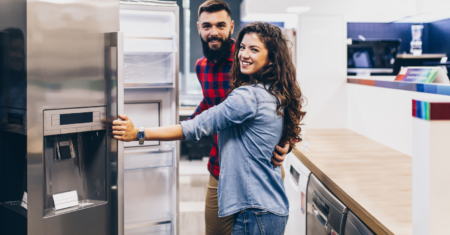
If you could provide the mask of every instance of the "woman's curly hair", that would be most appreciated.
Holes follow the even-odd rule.
[[[303,97],[298,83],[296,77],[296,69],[293,63],[291,52],[288,46],[288,42],[279,27],[267,23],[259,22],[254,22],[244,27],[239,33],[235,44],[234,61],[230,73],[230,86],[229,93],[239,87],[244,85],[261,83],[268,86],[267,91],[277,98],[277,114],[284,118],[283,135],[279,145],[283,146],[288,142],[292,148],[295,146],[295,142],[301,141],[300,133],[301,129],[300,124],[306,113],[301,110],[303,106]],[[268,50],[268,58],[271,63],[261,69],[258,73],[251,77],[241,73],[240,67],[239,52],[241,43],[245,35],[251,33],[255,33]]]

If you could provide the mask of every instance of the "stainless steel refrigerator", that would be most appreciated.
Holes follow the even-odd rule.
[[[123,41],[119,32],[119,2],[115,0],[72,0],[68,1],[46,0],[5,0],[0,2],[0,166],[0,234],[72,235],[87,234],[99,235],[124,234],[123,220],[124,168],[122,144],[114,139],[111,132],[111,123],[123,109],[123,63]]]
[[[124,111],[131,119],[136,127],[154,127],[178,124],[178,104],[179,48],[178,36],[179,28],[179,9],[175,2],[167,1],[120,1],[120,29],[124,36]],[[147,141],[142,145],[136,142],[124,143],[124,220],[125,234],[152,234],[163,235],[178,234],[178,174],[179,142],[172,142]]]

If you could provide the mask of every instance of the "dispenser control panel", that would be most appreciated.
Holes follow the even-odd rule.
[[[85,132],[89,131],[102,130],[106,129],[105,120],[106,122],[106,107],[91,107],[87,108],[64,109],[54,110],[44,110],[44,136],[57,135],[63,134]]]

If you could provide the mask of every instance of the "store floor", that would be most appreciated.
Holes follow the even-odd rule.
[[[204,161],[196,160],[190,161],[181,157],[179,168],[179,175],[180,219],[180,235],[205,235],[205,230],[204,213],[206,192],[209,179],[209,173],[207,169],[207,164],[208,158],[204,158]]]

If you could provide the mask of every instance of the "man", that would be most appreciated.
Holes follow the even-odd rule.
[[[231,12],[227,4],[220,0],[208,0],[199,6],[197,24],[198,30],[202,44],[204,57],[200,59],[196,62],[196,73],[202,88],[204,97],[194,113],[188,118],[191,119],[209,108],[219,104],[226,98],[229,87],[229,83],[230,77],[229,72],[233,63],[234,46],[235,40],[231,38],[234,28],[234,22],[231,18]],[[220,172],[219,161],[219,154],[217,142],[217,134],[215,134],[213,146],[210,153],[210,157],[208,163],[208,169],[211,175],[208,186],[206,198],[205,213],[206,235],[227,235],[231,234],[233,222],[233,216],[218,218],[218,201],[217,194],[218,180]],[[277,151],[273,153],[272,163],[275,167],[280,166],[286,155],[289,149],[289,144],[283,148],[276,146]]]

